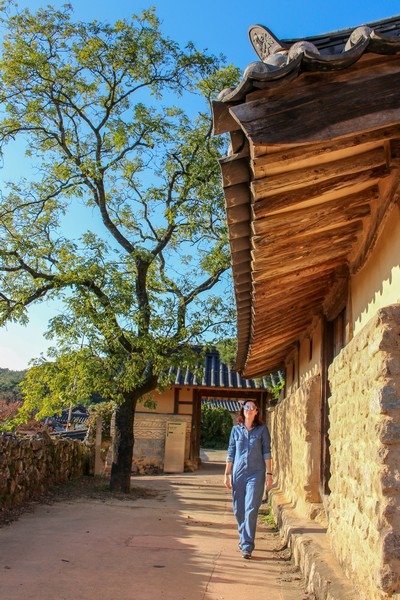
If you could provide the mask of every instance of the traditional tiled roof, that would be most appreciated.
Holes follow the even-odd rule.
[[[174,380],[172,384],[182,386],[192,386],[205,388],[240,389],[248,390],[255,389],[262,390],[267,389],[267,382],[265,378],[255,379],[246,379],[241,377],[239,373],[235,371],[228,365],[221,361],[218,351],[213,350],[205,352],[205,361],[201,376],[192,373],[189,368],[178,368],[175,372],[172,368],[169,375],[174,374]]]
[[[358,27],[354,29],[348,29],[320,36],[315,36],[302,39],[284,40],[280,41],[265,26],[257,25],[250,28],[249,35],[253,46],[261,61],[251,63],[246,69],[242,79],[237,87],[223,90],[218,98],[224,102],[235,102],[240,101],[250,92],[286,81],[290,77],[295,77],[300,73],[306,71],[333,71],[347,68],[357,61],[366,52],[373,52],[379,54],[395,54],[400,52],[400,16],[390,18]]]

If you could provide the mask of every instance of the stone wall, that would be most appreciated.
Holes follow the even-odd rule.
[[[307,517],[314,518],[321,511],[319,490],[320,440],[320,376],[314,376],[306,381],[294,392],[278,403],[274,410],[271,422],[271,431],[274,472],[279,474],[278,486],[288,501]]]
[[[361,599],[376,600],[391,597],[400,597],[400,305],[396,304],[380,310],[377,314],[341,352],[335,359],[329,370],[329,376],[331,389],[330,408],[331,495],[329,501],[329,534],[332,548],[346,573],[358,585]]]
[[[41,433],[34,436],[21,437],[9,434],[0,434],[0,508],[12,508],[31,498],[35,498],[49,489],[52,485],[61,483],[75,477],[82,475],[88,451],[82,442],[63,438],[50,437],[47,433]]]

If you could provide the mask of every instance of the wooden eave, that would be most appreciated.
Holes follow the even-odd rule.
[[[296,78],[249,92],[239,102],[215,104],[214,115],[217,131],[231,131],[233,153],[221,161],[237,308],[238,350],[235,368],[246,377],[258,377],[279,367],[318,314],[322,314],[330,292],[345,273],[354,274],[364,265],[372,249],[392,203],[397,200],[400,170],[400,56],[369,53],[361,55],[355,64],[338,71],[300,73]]]

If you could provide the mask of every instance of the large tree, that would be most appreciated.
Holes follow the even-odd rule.
[[[163,383],[169,368],[184,363],[193,365],[197,359],[192,346],[213,338],[230,336],[233,321],[230,288],[223,283],[230,265],[218,161],[224,142],[212,136],[209,105],[215,91],[232,84],[237,77],[236,69],[224,66],[220,59],[198,51],[189,43],[184,49],[162,35],[154,10],[113,24],[75,22],[69,5],[58,11],[50,7],[33,14],[28,10],[3,13],[4,38],[0,67],[0,143],[6,175],[10,143],[15,158],[23,150],[28,158],[20,163],[26,175],[3,186],[0,211],[1,246],[0,251],[0,321],[27,322],[30,306],[47,298],[62,302],[62,310],[49,321],[48,335],[56,341],[49,360],[41,359],[28,371],[25,388],[25,411],[38,410],[39,417],[97,392],[117,403],[111,488],[129,491],[133,445],[133,421],[137,401]],[[219,292],[210,292],[217,283]]]

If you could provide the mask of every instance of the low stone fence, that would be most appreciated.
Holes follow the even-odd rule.
[[[51,437],[44,432],[31,436],[23,437],[11,434],[0,434],[0,508],[12,508],[25,501],[36,497],[48,490],[53,485],[58,484],[79,476],[83,474],[88,458],[88,449],[82,442],[63,438]]]

